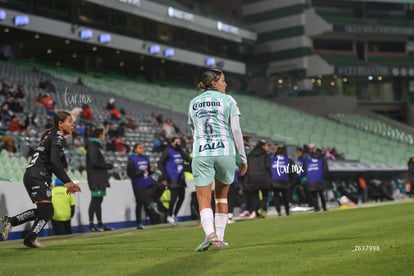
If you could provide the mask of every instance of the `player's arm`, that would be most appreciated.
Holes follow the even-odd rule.
[[[67,174],[62,163],[63,144],[61,140],[60,142],[58,137],[57,140],[53,139],[51,144],[50,151],[50,162],[52,166],[53,170],[53,172],[56,176],[58,178],[64,183],[72,182],[68,175]]]
[[[230,122],[230,126],[234,141],[236,149],[240,157],[241,162],[240,167],[240,174],[243,175],[247,172],[247,158],[245,152],[242,132],[240,127],[239,116],[240,115],[236,115],[231,117]]]
[[[53,171],[53,172],[56,176],[58,178],[64,183],[67,189],[67,193],[74,193],[79,191],[80,192],[81,190],[78,184],[76,184],[70,179],[65,170],[61,160],[62,160],[63,144],[63,139],[58,138],[56,139],[52,139],[52,142],[50,150],[50,161],[52,165]]]

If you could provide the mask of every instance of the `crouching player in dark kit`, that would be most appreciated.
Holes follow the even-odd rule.
[[[41,141],[32,157],[30,162],[26,169],[23,180],[26,189],[33,203],[37,204],[37,208],[28,210],[22,213],[12,217],[4,216],[3,221],[4,225],[2,233],[3,240],[7,240],[10,231],[12,227],[34,220],[31,230],[25,237],[23,242],[25,246],[33,248],[40,248],[44,246],[36,239],[45,226],[51,219],[53,215],[53,208],[51,202],[51,188],[52,174],[62,180],[67,189],[67,193],[73,193],[81,191],[80,187],[71,180],[65,171],[62,162],[64,162],[64,148],[65,140],[64,135],[72,134],[73,128],[73,120],[71,114],[65,111],[58,111],[54,118],[54,127],[50,129],[45,130],[41,137]]]

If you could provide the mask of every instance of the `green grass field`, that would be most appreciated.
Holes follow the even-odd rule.
[[[194,252],[195,247],[202,241],[204,235],[202,230],[195,221],[183,223],[174,228],[166,224],[149,227],[139,231],[132,228],[118,230],[111,232],[74,234],[70,236],[42,238],[42,242],[47,248],[37,249],[24,248],[21,240],[0,242],[0,275],[185,275],[371,275],[412,275],[414,268],[414,201],[409,200],[376,205],[365,208],[358,208],[318,213],[295,214],[289,217],[275,217],[238,222],[227,226],[226,241],[231,244],[229,248],[219,250],[212,248],[205,252]]]

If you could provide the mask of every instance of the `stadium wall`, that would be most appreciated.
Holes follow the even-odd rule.
[[[135,227],[135,198],[132,189],[131,183],[128,179],[121,181],[110,181],[111,187],[107,189],[107,196],[103,199],[102,212],[103,221],[106,225],[116,228]],[[35,204],[32,203],[28,195],[22,182],[8,182],[0,181],[0,215],[15,215],[28,209],[35,208]],[[76,207],[75,208],[75,214],[72,220],[72,228],[75,233],[88,231],[89,219],[88,214],[88,210],[91,197],[87,181],[80,181],[79,184],[83,192],[75,194]],[[195,190],[193,180],[188,180],[185,199],[178,215],[179,220],[189,220],[191,212],[190,206],[191,200],[191,193]],[[13,228],[9,239],[18,239],[23,237],[23,232],[29,230],[31,223],[27,223]],[[46,226],[42,234],[43,236],[53,234],[51,223]]]

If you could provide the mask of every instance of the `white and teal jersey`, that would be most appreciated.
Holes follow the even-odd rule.
[[[193,135],[194,139],[192,157],[207,156],[223,156],[236,155],[236,152],[230,127],[230,118],[234,116],[239,116],[240,114],[237,104],[233,97],[219,92],[215,90],[207,90],[191,100],[189,107],[189,115],[188,122],[193,128]]]

